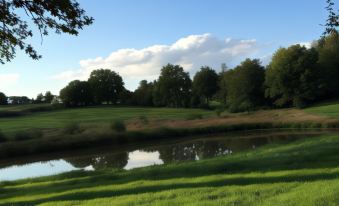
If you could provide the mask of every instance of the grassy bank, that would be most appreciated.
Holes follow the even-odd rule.
[[[108,123],[116,119],[125,120],[136,119],[143,117],[150,119],[159,120],[168,119],[166,120],[188,119],[194,115],[199,115],[202,117],[206,117],[216,114],[212,111],[199,109],[186,109],[164,108],[127,107],[102,106],[100,107],[94,107],[70,109],[36,113],[24,116],[20,116],[13,118],[0,118],[0,128],[4,133],[9,132],[28,129],[31,128],[39,128],[46,129],[61,128],[71,123],[75,122],[85,124],[97,124]]]
[[[338,161],[339,135],[327,135],[297,141],[284,145],[268,145],[253,151],[244,152],[233,155],[195,162],[150,167],[126,171],[114,171],[108,170],[89,172],[84,171],[68,173],[56,176],[10,182],[0,182],[0,205],[119,205],[251,205],[337,205],[339,201],[339,165]]]
[[[339,128],[339,122],[337,119],[319,115],[315,115],[310,112],[294,109],[267,110],[248,113],[231,114],[227,113],[217,116],[214,111],[195,109],[146,108],[130,107],[108,107],[102,107],[71,109],[33,114],[25,117],[9,118],[0,118],[0,126],[4,135],[0,136],[0,157],[10,157],[64,150],[70,150],[95,146],[105,144],[112,144],[118,147],[123,144],[132,144],[138,142],[143,142],[173,138],[183,138],[188,136],[199,135],[213,134],[247,130],[270,129],[335,129]],[[124,131],[117,131],[112,120],[124,120],[124,123],[120,123]]]

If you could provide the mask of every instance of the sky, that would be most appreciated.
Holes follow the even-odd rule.
[[[114,70],[123,77],[127,89],[134,90],[142,79],[153,80],[158,77],[161,67],[167,63],[180,64],[192,76],[203,66],[208,65],[220,72],[221,63],[226,63],[231,69],[246,58],[260,58],[263,64],[267,64],[276,49],[299,43],[307,46],[313,41],[320,37],[324,29],[320,25],[326,21],[326,0],[177,0],[78,0],[82,8],[95,19],[94,24],[83,29],[78,36],[51,34],[42,40],[38,34],[29,40],[43,57],[38,61],[32,60],[17,49],[17,57],[10,62],[0,66],[0,91],[9,96],[16,95],[34,97],[41,92],[52,91],[55,95],[73,79],[87,80],[91,71],[102,68]]]

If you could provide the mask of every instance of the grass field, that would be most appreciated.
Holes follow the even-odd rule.
[[[312,114],[324,116],[334,118],[339,119],[339,102],[332,102],[328,103],[325,103],[317,105],[315,105],[309,108],[305,109],[305,111]]]
[[[34,113],[25,116],[5,118],[0,118],[0,129],[5,132],[10,131],[21,130],[31,128],[59,128],[73,122],[80,123],[108,123],[115,119],[125,120],[142,117],[153,119],[184,119],[189,118],[194,114],[200,115],[203,117],[207,117],[216,114],[212,111],[199,109],[185,109],[163,108],[126,107],[122,107],[104,106],[102,107],[79,108],[75,109],[66,109],[46,112]],[[33,107],[35,106],[6,106],[0,107],[0,111],[6,108],[10,110],[22,110]]]
[[[149,167],[127,171],[116,171],[108,170],[89,172],[75,172],[54,176],[10,182],[0,182],[0,205],[60,205],[64,206],[77,205],[220,205],[301,205],[309,206],[316,205],[339,205],[339,152],[339,135],[326,135],[297,141],[283,145],[268,145],[258,149],[228,156],[188,163]]]

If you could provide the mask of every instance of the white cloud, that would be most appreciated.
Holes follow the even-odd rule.
[[[312,47],[312,42],[299,42],[301,43],[297,43],[300,44],[301,46],[305,46],[308,50],[309,49]]]
[[[144,79],[152,80],[156,79],[159,74],[162,67],[168,63],[175,64],[180,64],[187,71],[193,74],[202,66],[207,65],[219,71],[221,63],[226,63],[230,66],[237,64],[246,57],[255,57],[258,51],[258,46],[256,40],[244,40],[225,38],[227,39],[219,39],[209,34],[204,34],[200,35],[192,35],[182,38],[170,45],[155,45],[141,49],[121,49],[113,52],[106,57],[99,57],[92,59],[80,60],[80,69],[72,70],[68,70],[55,75],[53,78],[68,81],[76,79],[80,79],[84,80],[88,78],[91,71],[101,68],[106,68],[111,69],[119,73],[124,79],[128,88],[131,88],[131,84],[137,85],[134,83]]]
[[[4,89],[10,86],[15,85],[18,81],[20,77],[20,75],[16,73],[0,73],[0,88],[3,89]]]

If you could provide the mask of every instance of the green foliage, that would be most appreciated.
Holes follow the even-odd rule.
[[[227,82],[227,105],[229,106],[229,110],[232,112],[249,111],[254,109],[259,106],[263,105],[265,101],[264,98],[264,91],[263,87],[264,77],[264,68],[260,64],[259,60],[255,59],[253,60],[247,59],[234,69],[229,71],[224,74],[225,81]]]
[[[0,6],[1,13],[0,20],[2,22],[0,36],[1,36],[0,47],[0,63],[4,63],[12,60],[15,56],[17,48],[24,51],[27,55],[33,59],[37,59],[41,58],[32,46],[25,41],[33,36],[31,25],[33,25],[37,27],[41,37],[49,34],[49,29],[59,34],[62,33],[66,33],[72,35],[77,35],[82,28],[93,23],[93,18],[85,15],[85,11],[81,8],[76,0],[64,0],[38,1],[16,0],[14,1],[1,1]],[[29,23],[25,17],[25,13],[32,23]]]
[[[200,69],[195,75],[193,79],[192,86],[193,95],[196,97],[199,97],[200,101],[205,104],[209,104],[209,102],[214,95],[216,94],[218,87],[218,76],[215,71],[211,68],[206,66]]]
[[[153,106],[153,97],[154,83],[152,82],[147,82],[146,80],[142,80],[141,82],[140,80],[139,87],[134,91],[133,98],[135,100],[133,100],[136,105],[147,106]]]
[[[81,133],[83,130],[78,123],[72,122],[73,123],[68,123],[68,124],[64,126],[63,131],[64,134],[70,134],[72,135]]]
[[[47,91],[44,96],[44,99],[45,103],[51,103],[54,98],[54,95],[49,91]]]
[[[38,139],[43,137],[43,133],[40,129],[34,128],[30,128],[32,129],[24,130],[20,130],[16,132],[15,131],[14,138],[12,138],[16,141],[24,141],[34,139]]]
[[[315,49],[307,49],[299,45],[294,45],[288,48],[280,48],[274,55],[271,62],[268,66],[266,72],[266,77],[265,81],[266,91],[265,90],[266,97],[273,99],[276,106],[290,106],[303,107],[316,99],[319,94],[319,89],[320,85],[319,78],[319,70],[317,66],[318,54]]]
[[[339,97],[339,40],[339,36],[338,32],[332,32],[330,35],[326,36],[319,40],[316,47],[318,51],[319,55],[319,66],[321,70],[320,76],[317,78],[321,78],[322,82],[321,82],[322,98],[328,98]]]
[[[0,105],[4,105],[8,104],[7,97],[4,93],[0,92]]]
[[[91,72],[88,82],[91,88],[95,103],[99,104],[106,103],[110,103],[115,104],[118,102],[120,94],[123,92],[124,88],[124,83],[120,75],[115,72],[108,69],[99,69]]]
[[[73,80],[75,81],[70,82],[67,86],[60,91],[60,97],[62,101],[65,105],[70,107],[79,106],[85,106],[91,104],[93,101],[93,96],[89,83],[86,81]]]
[[[116,120],[111,123],[111,128],[113,131],[120,132],[124,132],[126,131],[126,127],[124,121],[122,120]]]
[[[36,98],[34,102],[34,103],[38,103],[39,104],[44,102],[44,97],[42,93],[39,93]]]
[[[192,83],[188,73],[184,71],[182,67],[178,65],[174,65],[168,64],[161,69],[161,73],[158,79],[155,83],[155,86],[153,96],[155,106],[179,107],[188,107],[190,103],[191,89],[191,85]]]

